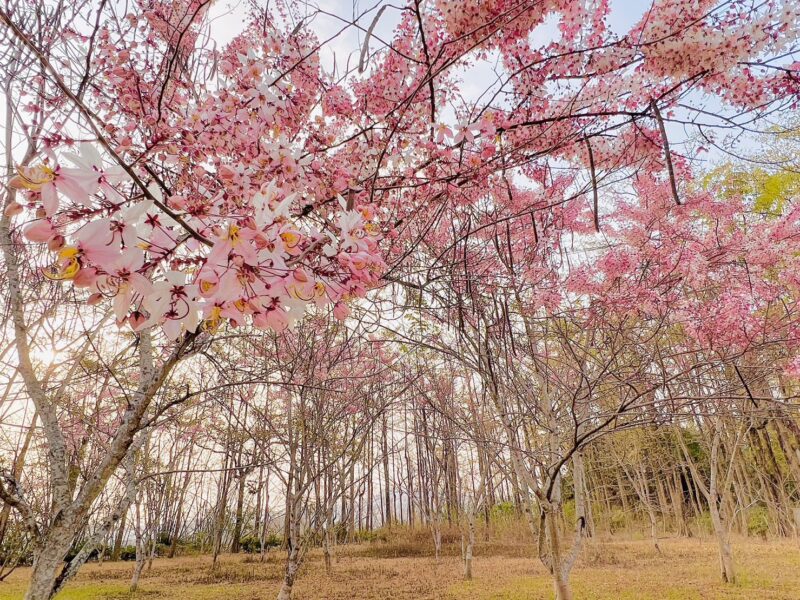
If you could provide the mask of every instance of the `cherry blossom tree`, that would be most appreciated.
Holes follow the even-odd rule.
[[[797,210],[791,206],[775,220],[750,215],[747,203],[701,187],[695,174],[704,151],[736,152],[735,135],[768,129],[771,117],[796,104],[800,86],[795,58],[800,10],[792,0],[654,1],[639,21],[622,33],[610,27],[611,4],[605,0],[519,0],[410,2],[401,6],[376,6],[344,19],[340,32],[364,32],[358,63],[324,65],[327,40],[312,29],[322,9],[252,3],[239,31],[224,45],[214,42],[210,0],[140,0],[133,4],[51,1],[39,3],[11,2],[2,8],[6,164],[0,232],[12,336],[21,382],[45,436],[52,502],[45,516],[34,511],[13,472],[4,476],[0,494],[38,539],[28,600],[48,599],[80,565],[61,561],[114,475],[128,469],[150,426],[198,390],[180,390],[175,373],[187,359],[224,336],[286,331],[310,309],[346,321],[353,305],[389,282],[438,312],[436,319],[459,332],[464,356],[452,356],[477,374],[503,416],[511,398],[548,411],[555,437],[546,462],[524,469],[544,446],[515,441],[531,424],[502,422],[516,473],[541,504],[542,559],[552,572],[559,598],[570,597],[554,524],[561,470],[570,462],[580,472],[580,446],[609,425],[614,410],[644,407],[651,392],[702,364],[730,365],[772,345],[787,374],[796,373]],[[46,385],[46,371],[32,359],[32,348],[42,345],[38,322],[67,322],[61,387]],[[664,347],[641,340],[679,332],[697,364],[656,358]],[[74,379],[88,352],[98,360],[83,389]],[[34,291],[53,289],[56,316],[46,315]],[[134,498],[126,488],[110,512],[109,529]],[[605,404],[602,418],[569,401],[570,395]],[[641,386],[615,395],[614,375],[640,380]],[[477,94],[465,90],[480,71],[493,71]],[[391,13],[394,25],[387,40],[374,31]],[[534,396],[519,392],[525,377],[536,380]],[[448,354],[448,333],[428,344]],[[565,362],[542,360],[553,344]],[[541,405],[542,391],[556,387],[559,396]],[[88,405],[96,427],[81,433]],[[575,333],[591,328],[598,334],[588,342]],[[583,383],[571,387],[560,382],[569,373]],[[585,427],[562,428],[561,416]],[[607,350],[605,357],[589,350],[595,342]]]

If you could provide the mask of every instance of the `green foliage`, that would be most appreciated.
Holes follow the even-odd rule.
[[[136,547],[133,545],[129,545],[127,546],[123,546],[120,550],[120,559],[124,561],[134,561],[136,558]]]
[[[760,192],[757,197],[754,204],[754,209],[759,212],[781,213],[786,202],[793,196],[800,192],[800,174],[793,172],[785,171],[781,171],[776,173],[766,176],[762,183]]]
[[[747,515],[747,522],[748,534],[752,536],[759,536],[766,539],[769,528],[769,515],[767,509],[762,506],[756,506],[749,509]]]
[[[694,519],[698,527],[699,531],[703,534],[709,535],[713,533],[713,526],[711,520],[710,514],[706,511],[705,511]]]
[[[701,444],[696,431],[688,428],[681,428],[680,431],[688,450],[690,456],[695,463],[705,465],[708,461],[706,457],[707,453],[705,447]]]
[[[248,554],[255,554],[261,552],[261,542],[258,536],[250,535],[240,539],[240,546],[242,551]],[[264,541],[264,548],[270,548],[279,547],[282,543],[282,538],[278,535],[274,533],[270,533]]]
[[[514,504],[511,502],[503,502],[493,505],[490,512],[490,520],[493,522],[499,522],[511,520],[516,517],[516,510]]]
[[[383,529],[378,529],[376,530],[359,530],[354,533],[354,541],[357,543],[370,543],[379,541],[386,542],[390,540],[388,532]]]
[[[781,169],[771,172],[761,168],[757,168],[750,170],[741,170],[730,164],[726,164],[713,170],[705,176],[702,183],[705,189],[715,189],[724,198],[743,197],[751,203],[754,211],[761,213],[778,215],[782,213],[787,202],[792,198],[800,194],[800,173],[793,170]]]
[[[627,516],[625,512],[621,509],[614,509],[611,513],[609,517],[609,526],[611,533],[615,533],[622,530],[626,529],[627,525]]]
[[[574,499],[566,500],[562,505],[562,513],[565,520],[569,525],[574,525],[577,517],[575,503]]]
[[[189,540],[182,541],[183,547],[191,553],[199,553],[210,547],[211,541],[211,537],[209,533],[204,531],[196,532]]]

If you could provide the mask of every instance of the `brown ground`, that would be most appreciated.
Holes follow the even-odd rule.
[[[794,540],[764,541],[749,539],[736,540],[734,548],[740,581],[733,587],[720,582],[714,543],[707,539],[664,539],[661,543],[664,555],[658,555],[647,541],[607,538],[590,541],[571,577],[576,600],[750,599],[800,600],[800,545]],[[452,545],[439,563],[407,544],[376,543],[339,549],[332,576],[326,576],[319,554],[312,553],[295,588],[295,600],[528,600],[552,598],[550,581],[542,566],[532,558],[533,548],[527,545],[483,545],[477,548],[473,582],[462,581],[458,548]],[[226,555],[213,573],[209,557],[189,557],[155,560],[152,570],[143,574],[138,594],[130,594],[127,589],[133,563],[88,564],[57,600],[119,599],[222,600],[274,600],[282,573],[283,552],[274,551],[265,565],[245,555]],[[19,569],[0,585],[0,600],[22,599],[28,569]]]

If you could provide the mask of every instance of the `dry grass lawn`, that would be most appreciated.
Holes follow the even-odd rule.
[[[663,555],[658,555],[646,541],[609,538],[590,542],[571,578],[577,600],[752,599],[800,600],[800,546],[794,541],[772,541],[736,540],[735,551],[740,581],[734,586],[723,585],[719,580],[715,545],[708,539],[663,539]],[[332,576],[326,576],[319,554],[312,553],[295,588],[296,600],[490,600],[535,600],[552,598],[550,579],[528,545],[481,545],[476,553],[473,582],[462,581],[457,546],[448,547],[450,554],[438,562],[407,544],[376,543],[340,549]],[[62,600],[114,599],[217,600],[274,600],[281,578],[283,553],[274,551],[265,565],[243,555],[227,555],[213,572],[209,557],[190,557],[155,560],[152,570],[143,574],[139,592],[131,594],[127,589],[133,563],[89,564],[57,599]],[[20,569],[0,586],[0,600],[22,599],[28,569]]]

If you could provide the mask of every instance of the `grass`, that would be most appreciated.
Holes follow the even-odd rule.
[[[736,540],[734,547],[739,577],[737,585],[726,585],[720,582],[715,544],[709,539],[663,539],[661,556],[645,540],[605,538],[589,541],[570,579],[577,600],[795,600],[800,598],[800,547],[795,540],[764,541],[749,539]],[[312,552],[295,587],[295,600],[546,600],[553,597],[550,578],[534,556],[532,546],[525,544],[483,544],[476,547],[473,582],[462,581],[458,544],[448,544],[446,554],[438,563],[433,559],[427,537],[422,533],[417,540],[388,543],[382,542],[339,548],[332,576],[325,575],[320,554]],[[275,551],[264,564],[243,555],[225,555],[214,571],[209,557],[189,557],[155,560],[152,570],[143,572],[139,591],[133,595],[127,589],[133,563],[88,564],[56,599],[61,600],[273,600],[281,583],[283,553]],[[29,569],[19,569],[0,585],[0,600],[20,600],[23,596]]]

